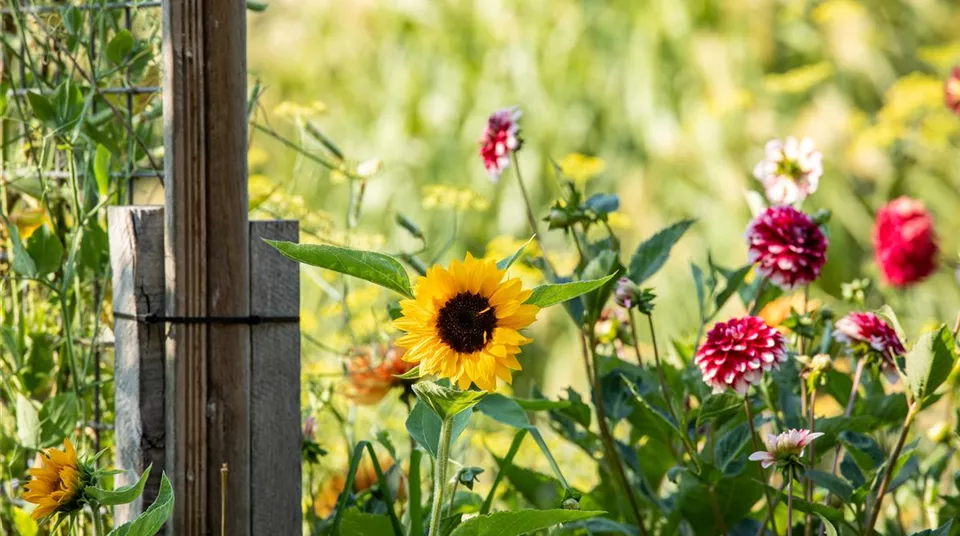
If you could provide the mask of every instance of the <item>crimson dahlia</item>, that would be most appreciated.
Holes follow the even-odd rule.
[[[511,156],[512,152],[519,150],[522,142],[519,136],[519,120],[522,114],[518,107],[499,109],[490,116],[482,138],[480,142],[480,153],[486,170],[491,180],[495,182],[499,180],[500,176],[510,165]]]
[[[903,196],[888,203],[878,211],[873,232],[873,241],[876,262],[879,266],[886,282],[897,287],[903,287],[922,281],[936,270],[938,253],[939,251],[932,218],[922,201]]]
[[[704,382],[713,387],[714,392],[722,392],[729,387],[741,395],[745,395],[750,385],[759,383],[763,372],[777,368],[787,357],[784,339],[780,332],[766,324],[762,319],[754,316],[749,316],[718,323],[708,332],[706,340],[696,354],[695,362],[702,372]]]
[[[748,261],[757,265],[756,271],[782,289],[789,290],[815,281],[819,276],[826,259],[827,239],[819,227],[810,216],[788,205],[769,207],[749,224],[746,231],[746,240],[749,247]]]

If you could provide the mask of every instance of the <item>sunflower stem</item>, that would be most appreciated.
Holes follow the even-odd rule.
[[[449,449],[451,441],[453,418],[445,418],[442,422],[441,426],[438,450],[434,474],[434,483],[433,498],[428,536],[437,536],[440,532],[440,523],[442,516],[444,487],[446,483],[447,467],[449,459]]]
[[[757,470],[761,480],[764,484],[764,494],[768,509],[768,517],[773,534],[778,534],[775,518],[773,511],[775,506],[766,485],[767,481],[761,467],[757,464]],[[750,406],[749,395],[744,396],[744,407],[752,441],[755,451],[761,451],[761,449],[757,434],[753,421],[753,414]]]
[[[90,506],[93,514],[93,518],[94,532],[95,536],[104,536],[104,531],[102,515],[100,511],[100,506],[97,504]]]

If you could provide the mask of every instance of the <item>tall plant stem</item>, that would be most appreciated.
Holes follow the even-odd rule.
[[[919,410],[920,406],[920,401],[914,400],[910,405],[904,421],[902,429],[895,447],[887,461],[885,472],[878,491],[876,499],[870,509],[870,515],[866,527],[865,534],[871,534],[880,514],[883,500],[888,489],[896,462],[902,450],[914,418]]]
[[[850,417],[853,409],[858,389],[866,363],[866,359],[861,358],[858,362],[854,375],[851,390],[845,410],[844,417]],[[838,443],[835,449],[835,454],[832,471],[835,476],[839,466],[840,455],[842,450],[842,444]],[[829,499],[829,493],[827,498]]]
[[[597,361],[594,356],[592,362],[593,396],[601,438],[605,452],[605,459],[610,469],[616,473],[626,495],[641,535],[645,536],[649,534],[645,526],[637,499],[626,473],[623,463],[617,450],[614,439],[607,423],[606,413],[603,400]],[[594,340],[584,333],[581,337],[581,345],[585,362],[590,363],[590,354],[594,345]]]
[[[92,505],[93,523],[94,532],[95,536],[104,536],[104,528],[102,516],[99,505]]]
[[[757,314],[759,306],[760,300],[765,289],[767,284],[767,278],[762,278],[758,285],[757,291],[749,310],[749,314],[752,316]]]
[[[434,475],[434,483],[433,498],[428,536],[435,536],[439,535],[441,516],[443,505],[443,495],[447,477],[447,468],[449,457],[449,450],[451,439],[453,418],[445,418],[442,422],[440,433],[439,444]]]
[[[722,536],[727,536],[728,532],[723,520],[717,501],[713,485],[708,488],[708,494],[717,527]]]
[[[528,192],[522,177],[516,152],[511,152],[511,157],[514,170],[525,204],[526,214],[531,230],[534,234],[535,239],[541,251],[545,266],[548,268],[551,276],[557,273],[547,256],[546,249],[544,246]]]
[[[787,496],[788,496],[787,513],[787,520],[788,522],[786,530],[786,534],[788,535],[792,534],[793,520],[793,510],[792,512],[793,504],[793,477],[792,472],[789,476]]]
[[[812,388],[809,394],[809,402],[807,403],[808,417],[808,429],[811,433],[815,431],[816,422],[814,408],[816,397],[816,388]],[[814,490],[809,478],[805,478],[804,483],[805,487],[804,494],[804,498],[808,503],[812,503]],[[813,526],[812,515],[808,512],[805,519],[805,528],[804,532],[805,536],[811,536],[813,532]],[[808,459],[810,467],[814,467],[815,453],[815,447],[812,442],[808,447],[809,450]]]
[[[636,328],[635,316],[633,308],[628,309],[629,325],[631,331],[631,335],[633,339],[633,345],[638,367],[642,367],[643,363],[637,327]]]
[[[775,518],[773,511],[775,505],[766,486],[766,479],[761,467],[757,464],[757,470],[761,480],[764,484],[764,494],[768,509],[768,517],[773,534],[778,534]],[[744,408],[750,432],[751,439],[755,450],[760,452],[761,448],[753,421],[753,416],[749,401],[749,396],[744,396]]]

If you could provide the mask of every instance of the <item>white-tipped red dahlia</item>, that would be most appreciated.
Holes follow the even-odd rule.
[[[893,328],[874,313],[862,312],[852,312],[836,322],[835,326],[834,337],[848,346],[849,350],[858,357],[865,358],[873,356],[878,357],[880,366],[885,376],[893,383],[897,380],[898,374],[894,358],[906,352],[904,345]]]
[[[489,116],[487,125],[480,143],[480,154],[489,177],[495,182],[499,180],[501,173],[510,166],[511,153],[520,149],[522,142],[519,136],[519,120],[522,114],[518,107],[511,107],[498,110]]]
[[[819,276],[826,261],[827,238],[810,216],[788,205],[770,207],[751,221],[746,230],[745,237],[749,247],[748,261],[757,265],[756,271],[782,289],[789,290],[815,281]]]
[[[765,147],[765,158],[754,167],[754,176],[764,187],[768,200],[773,204],[791,204],[802,201],[817,190],[819,179],[823,175],[822,155],[815,147],[812,139],[804,138],[798,141],[795,137],[789,137],[785,140],[775,139],[768,141]]]
[[[763,372],[777,368],[787,357],[783,335],[777,330],[769,326],[760,317],[748,316],[716,324],[708,333],[705,341],[696,354],[695,362],[702,372],[704,382],[711,386],[715,393],[724,391],[729,388],[742,395],[746,394],[750,385],[759,383]]]
[[[824,434],[819,432],[813,433],[804,429],[790,429],[776,436],[768,433],[765,443],[766,451],[758,451],[751,454],[748,460],[755,461],[760,461],[763,468],[767,468],[778,463],[785,464],[796,463],[803,464],[800,460],[806,446],[816,439]]]

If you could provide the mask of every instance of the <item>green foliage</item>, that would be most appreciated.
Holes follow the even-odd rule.
[[[161,478],[161,483],[159,493],[155,501],[141,514],[134,520],[112,530],[107,536],[153,536],[160,531],[173,511],[174,505],[173,487],[164,473]]]
[[[643,283],[663,267],[667,260],[673,247],[696,220],[689,219],[677,222],[659,231],[654,235],[639,245],[630,260],[628,274],[631,280],[638,285]]]
[[[591,518],[603,514],[603,512],[596,512],[561,510],[520,510],[509,512],[500,512],[472,518],[461,524],[452,532],[450,536],[518,536],[531,532],[548,528],[559,524]]]
[[[84,490],[84,494],[91,500],[102,506],[110,506],[130,503],[140,496],[149,477],[151,467],[147,467],[136,482],[127,486],[111,490],[103,489],[96,486],[89,486]]]
[[[562,303],[590,292],[601,287],[615,278],[615,274],[611,274],[607,276],[597,279],[564,283],[539,285],[533,289],[533,292],[525,303],[536,305],[541,308],[545,308]]]
[[[411,411],[406,421],[406,430],[422,448],[426,450],[435,459],[439,449],[440,429],[442,422],[439,416],[428,406],[418,400]],[[453,418],[452,441],[456,440],[466,427],[473,410],[468,410],[459,413]]]
[[[922,334],[913,347],[900,361],[899,365],[905,380],[905,384],[912,399],[922,401],[933,394],[949,375],[957,359],[954,337],[944,324],[935,332]]]
[[[483,391],[462,391],[445,387],[433,382],[424,381],[414,384],[413,389],[419,400],[425,404],[442,420],[450,419],[463,412],[472,408],[484,399],[487,393]]]

